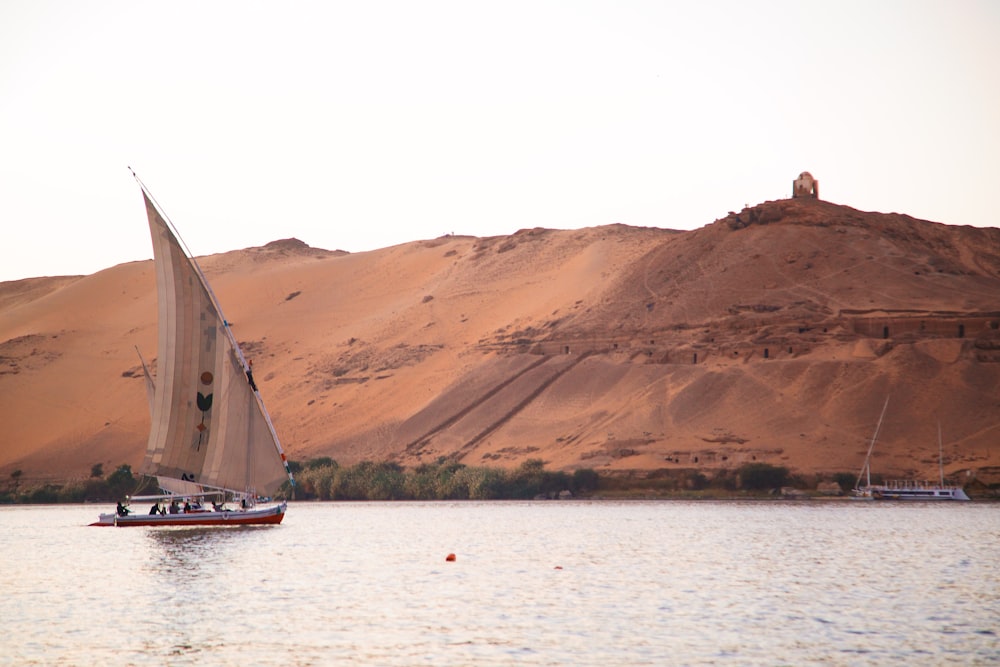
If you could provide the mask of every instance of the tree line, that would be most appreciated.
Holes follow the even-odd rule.
[[[572,473],[546,470],[541,459],[528,460],[515,469],[467,466],[444,458],[408,469],[392,462],[376,462],[364,461],[351,466],[340,466],[332,459],[325,457],[290,466],[296,478],[294,499],[341,500],[455,500],[532,499],[540,496],[555,497],[564,492],[574,495],[589,494],[599,489],[599,475],[591,469],[579,469]],[[280,491],[283,496],[291,498],[293,489],[287,482]]]
[[[469,466],[443,457],[434,462],[406,468],[396,463],[364,461],[343,467],[330,457],[320,457],[302,462],[290,461],[289,466],[296,479],[295,488],[286,482],[275,496],[280,499],[309,500],[485,500],[611,496],[615,497],[724,496],[743,493],[766,494],[788,485],[810,489],[816,482],[793,476],[785,467],[756,462],[731,470],[701,471],[694,469],[663,469],[640,473],[600,473],[587,467],[570,472],[547,470],[542,459],[531,459],[512,469]],[[20,470],[15,470],[0,493],[0,503],[34,503],[115,502],[139,491],[155,492],[148,479],[134,475],[129,465],[123,464],[105,476],[102,464],[94,464],[89,478],[60,484],[26,482]],[[848,493],[854,482],[853,474],[840,473],[831,477]]]

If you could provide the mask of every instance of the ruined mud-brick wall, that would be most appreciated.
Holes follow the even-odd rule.
[[[1000,326],[1000,313],[982,313],[973,315],[932,314],[896,315],[890,314],[875,316],[847,317],[851,330],[859,336],[884,339],[905,337],[930,338],[976,338]]]

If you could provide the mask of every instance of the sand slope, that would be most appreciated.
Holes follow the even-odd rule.
[[[330,455],[342,463],[391,459],[408,466],[452,456],[470,465],[515,466],[532,457],[560,469],[639,470],[734,467],[750,461],[771,462],[805,472],[857,471],[887,394],[892,398],[872,468],[890,474],[937,475],[937,421],[941,420],[948,473],[991,479],[1000,463],[1000,230],[946,226],[895,214],[867,213],[817,200],[765,202],[690,232],[610,226],[570,231],[533,229],[494,239],[451,236],[355,254],[312,249],[293,239],[200,259],[238,338],[243,343],[284,446],[293,460]],[[25,479],[63,479],[87,475],[92,465],[140,464],[150,420],[136,345],[155,366],[156,306],[151,262],[136,262],[86,276],[0,283],[0,415],[5,426],[0,453],[0,476],[21,468]]]

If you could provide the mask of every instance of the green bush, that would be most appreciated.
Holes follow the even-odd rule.
[[[857,475],[852,473],[842,472],[833,474],[833,481],[837,483],[842,491],[846,493],[851,491],[854,488],[857,481]]]
[[[597,472],[589,468],[585,468],[574,471],[572,479],[571,489],[575,494],[586,493],[595,491],[599,488],[600,478]]]
[[[756,491],[774,489],[787,485],[789,477],[789,472],[787,468],[779,466],[775,466],[765,463],[751,463],[743,466],[738,470],[740,488],[747,490]]]
[[[320,468],[330,467],[335,468],[339,466],[336,461],[330,457],[319,457],[317,458],[308,460],[305,465],[305,468],[309,470],[314,470]]]
[[[34,489],[27,493],[24,502],[32,504],[46,504],[60,502],[60,486],[47,484]]]
[[[112,473],[107,478],[107,486],[114,498],[119,499],[131,494],[136,486],[136,481],[132,473],[130,465],[122,464]]]
[[[686,484],[687,488],[694,490],[705,490],[709,485],[709,480],[702,472],[693,472],[687,477]]]

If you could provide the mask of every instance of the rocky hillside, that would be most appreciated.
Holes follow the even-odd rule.
[[[515,466],[530,458],[545,460],[550,468],[649,471],[665,468],[717,469],[764,461],[803,472],[857,472],[887,395],[890,403],[871,467],[888,475],[936,477],[940,422],[946,471],[952,478],[994,480],[1000,466],[1000,229],[946,226],[896,214],[867,213],[823,201],[798,199],[766,202],[688,232],[615,225],[571,231],[532,229],[493,239],[451,236],[355,254],[316,250],[292,239],[200,260],[256,370],[259,385],[291,459],[330,456],[342,463],[391,459],[408,466],[449,456],[471,465]],[[148,359],[155,354],[155,294],[151,262],[137,262],[86,276],[0,283],[0,411],[5,428],[0,474],[22,468],[25,478],[84,477],[94,463],[139,465],[149,422],[136,345]]]

